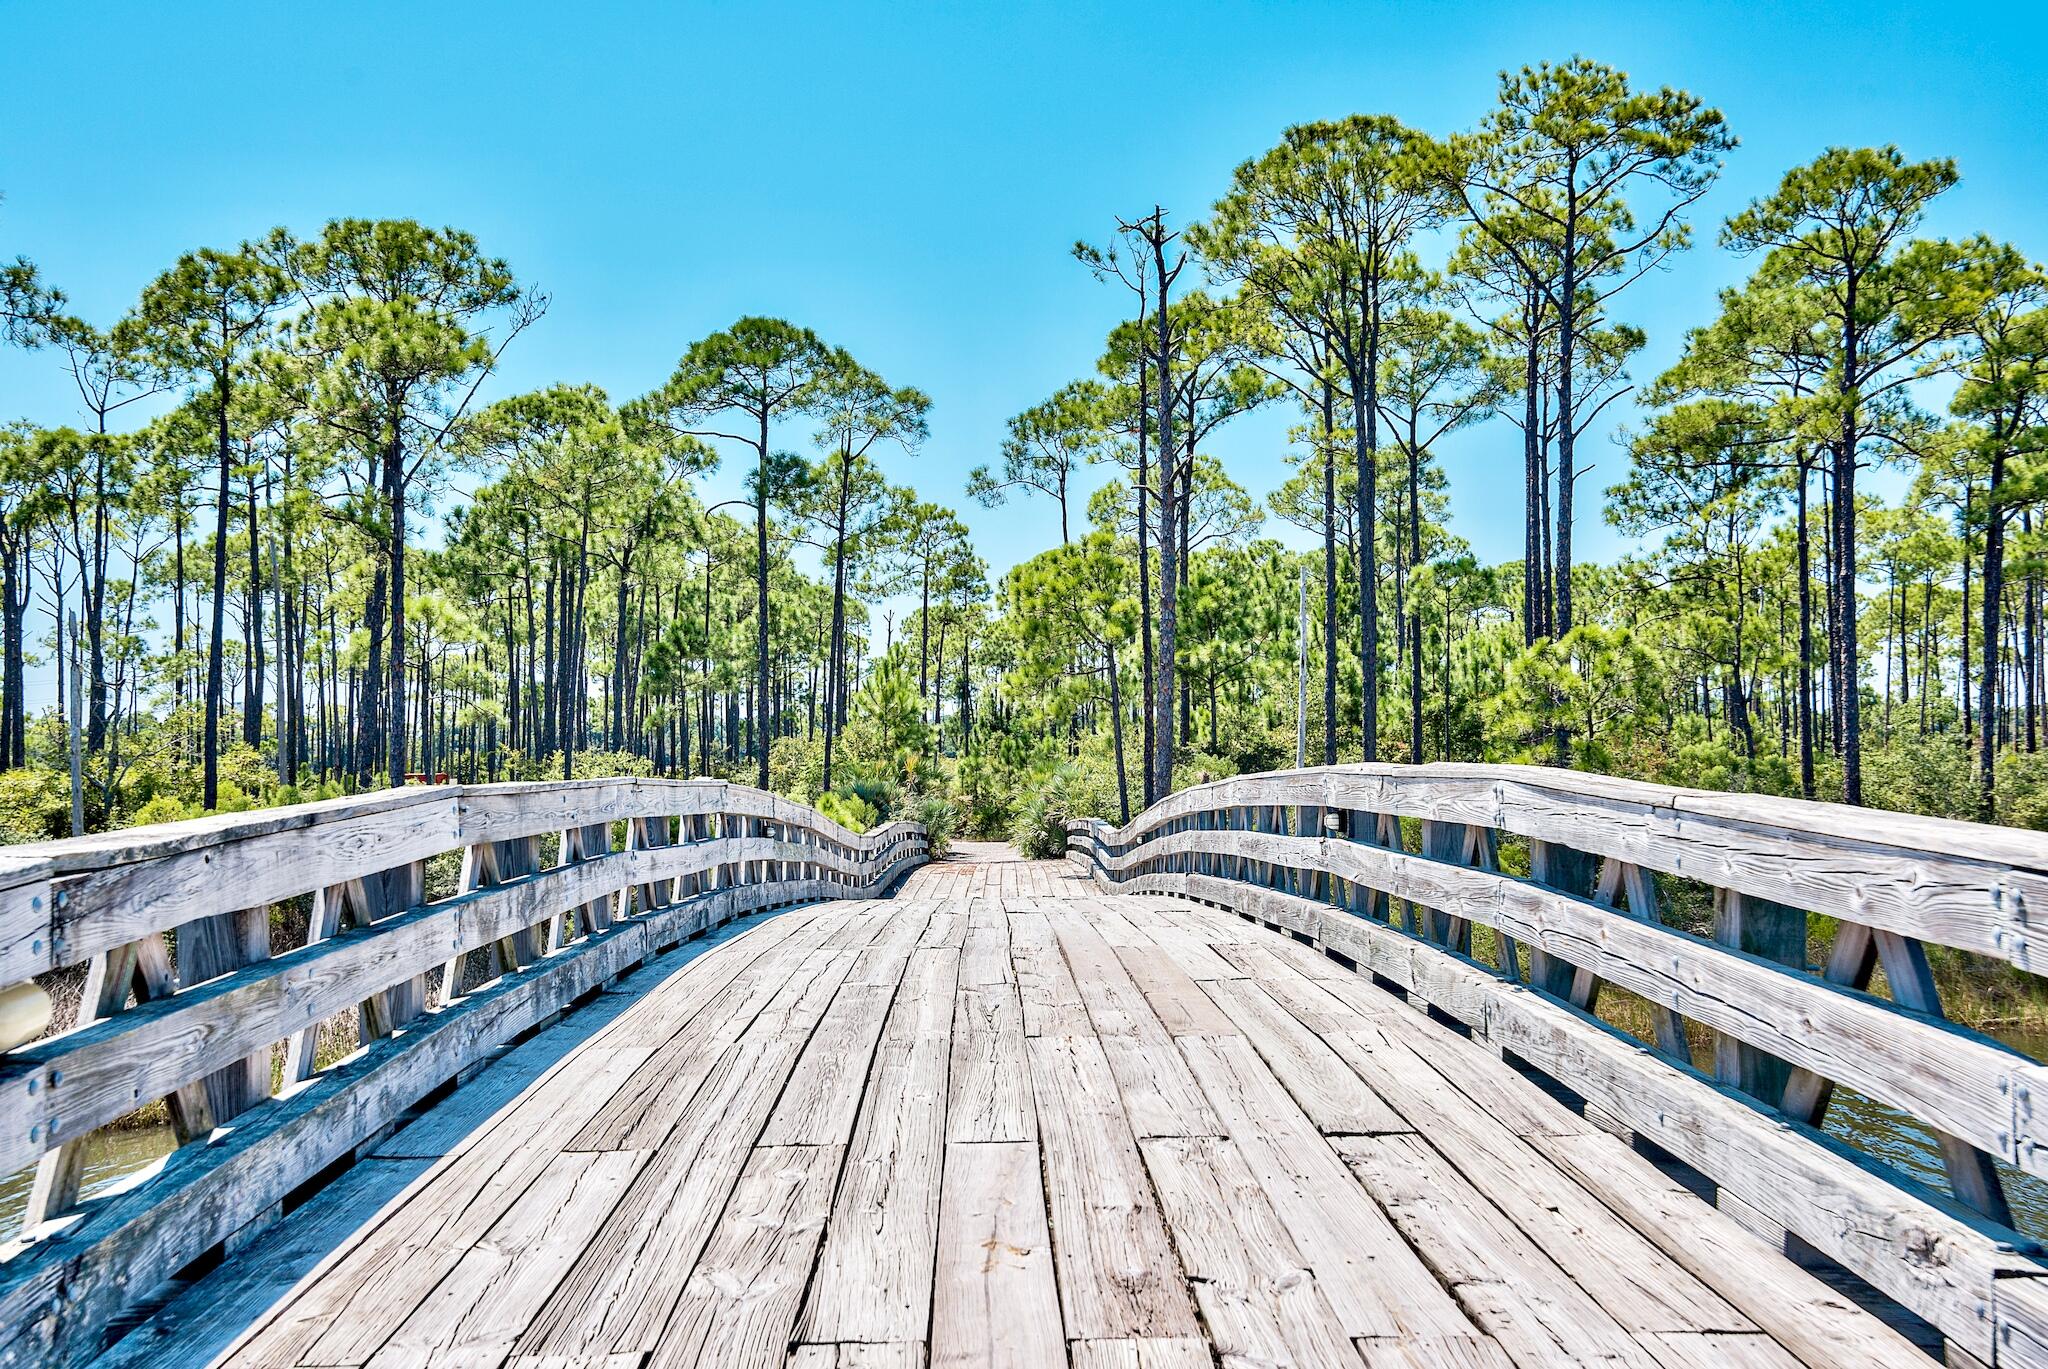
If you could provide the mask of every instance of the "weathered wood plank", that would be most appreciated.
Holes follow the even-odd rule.
[[[842,1152],[837,1145],[800,1145],[756,1148],[749,1157],[726,1208],[681,1293],[675,1312],[654,1346],[648,1369],[676,1369],[681,1366],[772,1366],[784,1360],[831,1203]]]
[[[1232,1142],[1221,1137],[1143,1139],[1140,1147],[1173,1236],[1182,1271],[1190,1282],[1214,1350],[1228,1362],[1352,1366],[1363,1365],[1302,1257]]]
[[[749,1036],[726,1050],[669,1135],[642,1170],[582,1259],[543,1299],[515,1349],[521,1354],[545,1356],[652,1350],[733,1187],[739,1167],[797,1055],[800,1044],[769,1036]]]
[[[1386,1217],[1363,1192],[1339,1158],[1241,1037],[1186,1037],[1178,1042],[1237,1148],[1261,1186],[1349,1336],[1472,1336],[1476,1329],[1415,1256]]]
[[[761,1147],[844,1145],[853,1126],[896,985],[850,982],[840,985],[789,1080],[757,1143]]]
[[[922,1369],[925,1364],[923,1343],[903,1344],[866,1344],[852,1343],[835,1345],[803,1345],[795,1347],[787,1363],[791,1369]]]
[[[1571,1085],[1577,1092],[1915,1311],[1980,1359],[1991,1352],[1990,1287],[1995,1277],[2033,1273],[2042,1267],[2011,1250],[2009,1236],[1928,1202],[1928,1196],[1882,1175],[1815,1132],[1769,1119],[1697,1074],[1660,1061],[1646,1050],[1557,1004],[1386,928],[1339,913],[1328,913],[1324,940],[1362,967],[1414,991],[1486,1033],[1490,1041]],[[1288,896],[1201,876],[1169,876],[1135,880],[1141,887],[1182,889],[1205,899],[1253,906]]]
[[[1666,1369],[1798,1369],[1800,1362],[1770,1338],[1754,1333],[1705,1332],[1701,1333],[1647,1333],[1641,1339]]]
[[[1030,1086],[1021,1003],[1015,985],[962,985],[956,997],[945,1139],[951,1142],[1015,1142],[1036,1140],[1035,1112]]]
[[[1398,1338],[1357,1338],[1354,1343],[1373,1369],[1511,1369],[1513,1362],[1496,1340],[1476,1335],[1471,1337]]]
[[[368,1361],[372,1369],[400,1369],[438,1361],[490,1362],[506,1356],[543,1297],[577,1261],[617,1201],[648,1160],[646,1151],[609,1151],[595,1155],[554,1155],[498,1222],[472,1244]]]
[[[1571,1182],[1526,1142],[1452,1089],[1410,1088],[1414,1076],[1384,1064],[1407,1047],[1362,1020],[1352,1030],[1330,1036],[1331,1048],[1395,1105],[1464,1175],[1573,1276],[1577,1283],[1630,1331],[1746,1331],[1754,1328],[1721,1299]]]
[[[362,1230],[308,1277],[301,1295],[250,1332],[235,1353],[244,1362],[363,1364],[378,1351],[463,1256],[532,1186],[557,1156],[559,1144],[645,1056],[628,1050],[606,1060],[601,1072],[554,1075],[525,1098],[506,1131],[510,1144],[475,1148],[446,1161],[408,1191],[386,1221]]]
[[[2028,969],[2043,951],[2022,910],[2048,895],[2048,840],[2013,829],[1762,796],[1687,790],[1551,768],[1436,763],[1422,766],[1358,765],[1222,781],[1177,792],[1120,830],[1103,827],[1099,840],[1119,849],[1195,811],[1236,804],[1304,803],[1493,827],[1850,920],[2005,958]]]
[[[1165,850],[1214,849],[1323,869],[1496,929],[1671,1011],[1879,1099],[2017,1165],[2048,1164],[2048,1138],[2034,1135],[2030,1118],[2016,1118],[2012,1098],[2048,1090],[2048,1068],[1988,1037],[1861,995],[1850,994],[1786,967],[1516,878],[1357,843],[1228,831],[1197,831],[1160,838]],[[1281,894],[1265,901],[1275,919],[1321,918],[1316,905]]]
[[[1018,982],[1025,1032],[1028,1037],[1088,1035],[1092,1030],[1086,1011],[1046,915],[1038,912],[1013,912],[1009,915],[1011,956]]]
[[[637,937],[619,937],[572,949],[541,972],[519,977],[443,1011],[402,1038],[374,1043],[356,1058],[324,1074],[296,1094],[248,1115],[221,1141],[175,1152],[155,1179],[95,1209],[87,1220],[15,1257],[0,1275],[0,1362],[13,1355],[38,1364],[76,1362],[98,1352],[97,1333],[143,1287],[154,1287],[208,1249],[259,1217],[308,1177],[381,1131],[401,1110],[502,1043],[589,990],[641,955]],[[67,1312],[59,1319],[46,1311],[61,1297]]]
[[[659,1146],[692,1104],[699,1085],[719,1068],[723,1052],[747,1035],[772,1002],[794,1000],[817,988],[817,976],[845,947],[839,938],[855,934],[843,913],[823,910],[789,936],[747,961],[728,962],[737,972],[666,1041],[567,1145],[571,1150],[644,1149]],[[838,982],[836,977],[822,991],[829,994]],[[638,1035],[629,1024],[621,1035]]]
[[[1543,1250],[1449,1164],[1431,1142],[1417,1136],[1341,1137],[1332,1142],[1359,1180],[1480,1329],[1494,1336],[1518,1363],[1623,1363],[1643,1357],[1640,1344]]]
[[[1118,1085],[1126,1115],[1136,1137],[1221,1135],[1221,1128],[1168,1033],[1107,943],[1082,918],[1095,907],[1090,901],[1064,906],[1048,919],[1070,968],[1096,1038],[1101,1042]]]
[[[1618,1138],[1591,1130],[1583,1134],[1539,1136],[1532,1143],[1660,1249],[1809,1364],[1850,1364],[1924,1369],[1925,1356],[1912,1344],[1729,1218],[1669,1178]],[[1761,1269],[1772,1269],[1770,1277],[1758,1277]]]
[[[1411,1124],[1346,1066],[1336,1052],[1313,1031],[1285,1012],[1262,987],[1249,980],[1218,980],[1203,987],[1238,1028],[1317,1128],[1324,1133],[1377,1134],[1412,1131]]]
[[[58,877],[59,904],[54,921],[53,965],[75,964],[100,951],[202,918],[267,904],[455,848],[461,844],[457,796],[444,789],[404,791],[296,806],[259,815],[224,815],[36,847],[15,848],[25,857],[46,849]]]
[[[1034,1369],[1064,1361],[1064,1334],[1037,1145],[1029,1142],[953,1143],[947,1144],[938,1236],[930,1350],[932,1369]]]
[[[798,1339],[808,1342],[910,1342],[928,1334],[944,1149],[948,1068],[959,952],[945,948],[914,951],[884,1030],[833,1209],[832,1220],[803,1313]]]
[[[284,1300],[322,1261],[357,1233],[377,1222],[390,1203],[426,1171],[431,1162],[424,1159],[372,1159],[357,1165],[234,1257],[210,1272],[172,1304],[115,1345],[97,1362],[106,1369],[182,1369],[207,1362],[226,1351],[237,1336]]]
[[[1197,1336],[1197,1315],[1175,1270],[1174,1257],[1117,1094],[1116,1083],[1100,1044],[1085,1035],[1045,1035],[1026,1041],[1039,1122],[1062,1311],[1069,1337],[1116,1340]]]
[[[1178,1338],[1077,1339],[1069,1342],[1071,1369],[1212,1369],[1214,1361],[1206,1341],[1199,1338]]]

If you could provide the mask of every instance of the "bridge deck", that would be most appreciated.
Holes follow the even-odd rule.
[[[1168,898],[1099,895],[1065,866],[974,856],[919,870],[893,900],[819,904],[759,919],[670,956],[499,1061],[172,1303],[118,1349],[115,1362],[347,1365],[1058,1365],[1176,1369],[1239,1354],[1249,1363],[1790,1365],[1801,1362],[1722,1295],[1750,1285],[1827,1331],[1846,1358],[1891,1360],[1902,1342],[1482,1049],[1309,948],[1237,918]],[[1690,1251],[1681,1265],[1622,1212],[1681,1225]]]

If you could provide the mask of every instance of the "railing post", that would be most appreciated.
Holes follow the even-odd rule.
[[[177,952],[178,987],[190,987],[270,957],[268,905],[200,919],[179,929]],[[270,1095],[271,1049],[264,1048],[208,1076],[205,1083],[214,1122],[218,1126]]]
[[[80,1023],[98,1022],[125,1011],[131,991],[139,1004],[170,996],[176,988],[164,936],[159,932],[93,957],[81,998]],[[24,1230],[75,1209],[81,1192],[86,1148],[92,1130],[70,1138],[60,1137],[61,1113],[53,1109],[50,1139],[60,1142],[41,1156],[23,1216]],[[202,1079],[182,1086],[166,1099],[174,1134],[180,1144],[209,1135],[216,1125],[208,1088]]]
[[[1716,889],[1713,931],[1717,943],[1802,970],[1806,964],[1807,915],[1804,911],[1746,895],[1734,889]],[[1757,1049],[1727,1034],[1716,1032],[1714,1053],[1716,1077],[1772,1107],[1783,1103],[1792,1068],[1789,1063]]]
[[[1936,1137],[1956,1200],[2005,1227],[2012,1227],[2013,1220],[2000,1175],[1991,1157],[1966,1141],[1938,1128],[1930,1128]],[[1875,933],[1878,953],[1894,998],[1900,1006],[1938,1018],[1946,1017],[1922,941],[1882,929]]]
[[[1556,842],[1532,839],[1528,842],[1532,880],[1555,891],[1579,897],[1591,896],[1597,877],[1597,860],[1592,856]],[[1531,970],[1530,979],[1533,986],[1556,997],[1570,1000],[1577,968],[1567,962],[1549,955],[1533,943],[1530,947]]]
[[[459,886],[465,894],[538,873],[537,839],[529,836],[472,843],[465,848]],[[496,975],[511,974],[538,959],[541,953],[534,926],[522,927],[499,939],[488,951]],[[465,966],[474,953],[463,953],[452,958],[444,966],[441,999],[444,1004],[462,995],[465,990]]]
[[[1625,898],[1627,914],[1640,922],[1662,924],[1661,906],[1651,871],[1610,857],[1605,861],[1592,901],[1610,909],[1617,909]],[[1675,1011],[1661,1003],[1649,1003],[1653,1028],[1659,1050],[1691,1067],[1693,1062],[1684,1022]],[[1582,967],[1575,971],[1570,1001],[1588,1012],[1593,1012],[1599,982],[1590,971]]]
[[[664,816],[630,818],[627,836],[628,849],[637,852],[648,852],[670,845],[669,819]],[[668,906],[671,900],[672,882],[664,879],[649,879],[632,886],[632,913],[643,915]]]
[[[1411,905],[1413,914],[1421,924],[1421,934],[1427,939],[1459,953],[1469,953],[1470,921],[1436,909]],[[1421,824],[1421,855],[1426,858],[1452,864],[1462,864],[1466,840],[1465,828],[1455,823],[1426,819]]]
[[[425,861],[414,861],[369,876],[363,882],[364,900],[359,906],[357,926],[369,926],[425,903]],[[363,1022],[365,1039],[390,1035],[418,1017],[427,1007],[427,977],[417,976],[369,997],[358,1015]]]
[[[1379,894],[1384,901],[1385,921],[1391,926],[1399,927],[1414,935],[1420,935],[1419,915],[1411,900],[1397,899],[1390,890]],[[1378,845],[1388,850],[1405,851],[1406,845],[1400,818],[1390,811],[1375,814],[1376,840]]]
[[[678,819],[678,836],[681,844],[694,845],[709,841],[710,820],[705,814],[689,814]],[[676,895],[679,900],[700,895],[709,888],[716,874],[709,867],[678,878],[676,885]]]
[[[1839,926],[1822,976],[1829,984],[1861,991],[1871,983],[1877,964],[1877,949],[1873,929],[1860,923],[1842,922]],[[1815,1128],[1821,1124],[1831,1101],[1834,1081],[1809,1069],[1794,1066],[1786,1080],[1779,1105],[1786,1115]]]
[[[561,853],[558,865],[565,867],[611,854],[611,829],[609,823],[596,823],[565,830],[561,835]],[[576,926],[572,929],[567,926],[567,919],[559,917],[550,921],[549,950],[555,950],[579,932],[592,933],[605,931],[612,923],[612,902],[608,896],[581,905],[574,914]]]

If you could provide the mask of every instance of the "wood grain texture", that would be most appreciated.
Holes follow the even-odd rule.
[[[2030,969],[2045,948],[2027,926],[2026,906],[2048,895],[2048,838],[2014,829],[1796,800],[1682,789],[1552,768],[1435,763],[1427,765],[1358,765],[1234,778],[1177,792],[1119,830],[1102,825],[1086,829],[1082,848],[1113,854],[1173,823],[1219,807],[1289,803],[1485,826],[1744,891],[1770,900],[1996,956]]]
[[[947,1087],[959,952],[947,947],[914,951],[881,1040],[833,1210],[833,1219],[803,1315],[799,1339],[810,1342],[905,1342],[922,1339],[929,1324],[944,1145]]]
[[[838,1146],[802,1145],[754,1149],[720,1220],[648,1362],[650,1369],[678,1366],[773,1363],[787,1349],[828,1213],[843,1152]]]
[[[930,1353],[932,1369],[1030,1369],[1062,1361],[1064,1336],[1037,1145],[1029,1142],[955,1142],[947,1144],[937,1250]]]
[[[1475,1327],[1417,1258],[1383,1212],[1361,1188],[1332,1149],[1244,1039],[1228,1037],[1190,1037],[1179,1043],[1237,1148],[1286,1227],[1348,1336],[1455,1336],[1475,1334]]]
[[[1197,1315],[1181,1279],[1104,1051],[1093,1038],[1077,1035],[1040,1035],[1027,1042],[1040,1129],[1062,1307],[1069,1336],[1090,1339],[1177,1338],[1197,1335]]]
[[[1289,1234],[1231,1141],[1214,1137],[1152,1139],[1141,1143],[1147,1166],[1172,1231],[1182,1271],[1192,1286],[1214,1349],[1228,1362],[1361,1366],[1361,1360]]]

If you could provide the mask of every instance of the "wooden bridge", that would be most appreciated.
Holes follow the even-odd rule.
[[[34,1168],[24,1230],[0,1261],[0,1364],[1066,1366],[1346,1365],[2031,1365],[2048,1363],[2048,1272],[2006,1198],[2048,1167],[2031,1103],[2041,1064],[1942,1019],[1929,942],[2035,969],[2029,908],[2048,907],[2048,839],[2001,829],[1515,768],[1370,766],[1247,777],[1177,794],[1121,830],[1076,822],[1070,862],[1031,862],[972,843],[933,864],[912,824],[856,835],[788,801],[723,783],[645,781],[423,788],[0,853],[0,1005],[14,1021],[48,983],[85,973],[78,1023],[0,1055],[0,1172]],[[1821,1130],[1835,1092],[1852,1091],[1927,1128],[1947,1182],[1923,1184]],[[181,1142],[162,1162],[109,1183],[87,1183],[97,1133],[159,1108]]]

